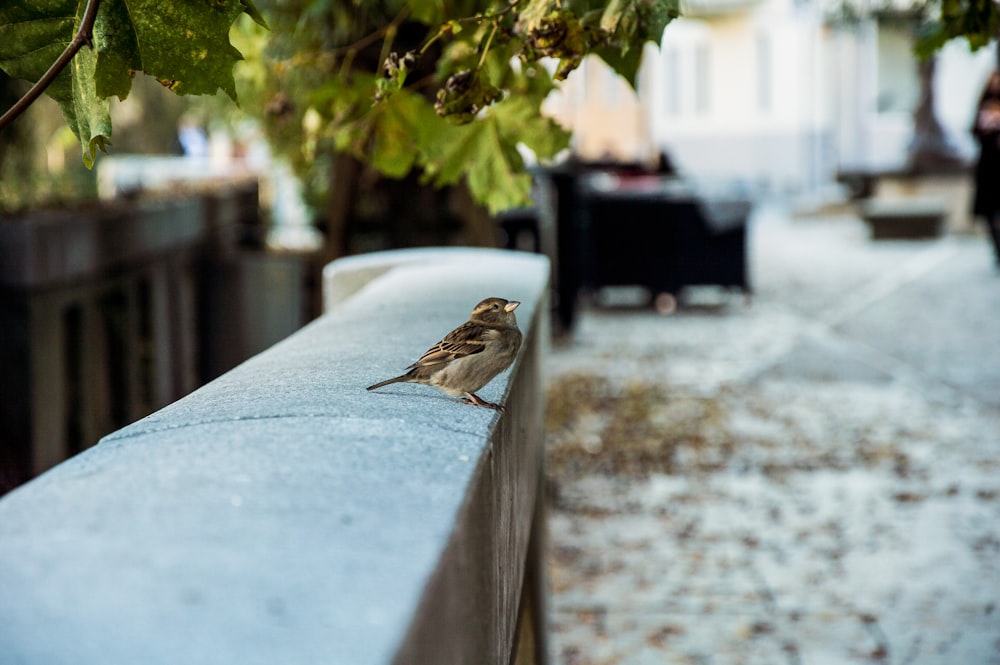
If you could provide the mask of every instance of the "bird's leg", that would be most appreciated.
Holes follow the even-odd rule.
[[[499,411],[504,411],[504,407],[501,405],[485,401],[474,393],[466,392],[462,401],[465,403],[474,405],[493,409]]]

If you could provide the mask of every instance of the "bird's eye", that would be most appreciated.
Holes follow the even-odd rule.
[[[492,306],[493,311],[494,310],[498,310],[499,308],[498,304],[494,303]]]

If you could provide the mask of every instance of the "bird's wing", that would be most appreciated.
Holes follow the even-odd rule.
[[[441,341],[426,351],[410,368],[423,367],[447,363],[456,359],[482,352],[485,347],[485,327],[474,323],[470,321],[457,328],[450,333]]]

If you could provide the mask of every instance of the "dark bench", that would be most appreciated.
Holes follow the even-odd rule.
[[[751,207],[748,199],[717,193],[702,195],[690,185],[677,179],[641,178],[608,180],[604,186],[592,183],[584,185],[582,246],[583,286],[596,289],[608,286],[635,285],[646,287],[652,294],[667,293],[676,296],[687,286],[714,285],[739,289],[746,293],[751,292],[747,266],[746,241],[747,218]]]

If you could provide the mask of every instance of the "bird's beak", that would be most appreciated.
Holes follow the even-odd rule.
[[[521,303],[517,301],[511,301],[503,307],[506,312],[513,312]]]

